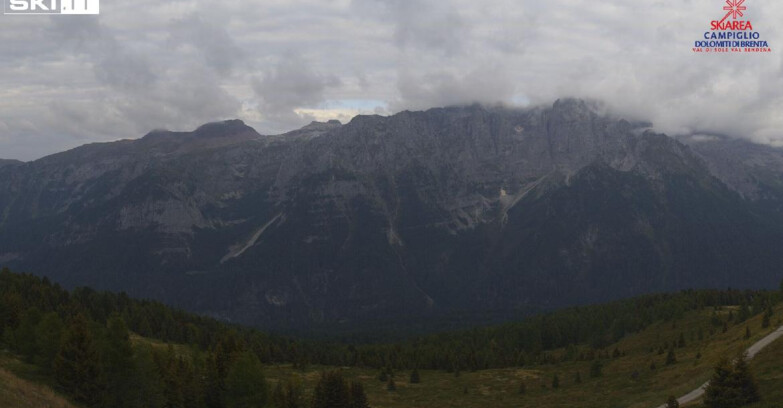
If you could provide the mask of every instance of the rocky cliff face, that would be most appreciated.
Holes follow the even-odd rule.
[[[773,267],[783,260],[776,249],[783,243],[783,225],[774,206],[760,204],[762,197],[779,203],[777,178],[759,180],[754,190],[734,178],[728,159],[703,147],[695,151],[674,139],[645,130],[645,125],[602,115],[589,102],[562,99],[549,108],[518,110],[474,106],[401,113],[390,117],[360,116],[344,126],[338,122],[315,123],[285,135],[263,136],[238,121],[210,124],[188,133],[156,131],[138,140],[85,146],[29,163],[0,166],[0,263],[47,276],[69,285],[91,285],[159,299],[213,316],[274,328],[355,326],[371,320],[393,320],[403,316],[434,317],[464,313],[483,313],[482,317],[499,318],[524,310],[603,300],[652,291],[698,286],[753,286],[774,284],[778,278]],[[779,151],[769,150],[772,162],[783,162]]]

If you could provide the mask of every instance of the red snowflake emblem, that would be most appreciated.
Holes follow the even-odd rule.
[[[746,1],[744,0],[726,0],[727,6],[724,6],[723,9],[728,11],[727,13],[721,21],[725,21],[730,15],[735,21],[739,17],[744,17],[743,11],[747,10],[747,7],[741,5]]]

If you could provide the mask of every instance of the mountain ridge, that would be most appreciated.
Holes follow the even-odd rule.
[[[648,124],[609,116],[593,102],[564,98],[548,108],[515,109],[474,105],[401,113],[391,116],[358,116],[345,125],[338,122],[315,123],[282,135],[263,136],[238,120],[207,124],[191,132],[155,131],[140,139],[79,148],[20,166],[0,166],[0,260],[17,269],[46,274],[68,286],[85,284],[157,299],[220,318],[277,329],[319,325],[339,327],[409,315],[425,318],[465,312],[486,312],[500,319],[523,312],[694,286],[768,286],[778,284],[769,267],[781,261],[772,249],[783,241],[778,197],[783,197],[774,177],[753,179],[769,198],[747,195],[728,179],[743,171],[753,176],[752,160],[736,157],[732,172],[718,171],[728,159],[701,145],[683,142],[650,130]],[[772,158],[780,152],[760,149]]]

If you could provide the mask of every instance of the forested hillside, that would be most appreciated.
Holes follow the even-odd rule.
[[[316,400],[318,387],[334,387],[346,402],[365,404],[363,383],[369,378],[350,374],[351,383],[332,367],[376,373],[388,383],[396,372],[412,370],[453,374],[499,370],[557,370],[563,366],[589,366],[581,375],[621,362],[629,351],[623,344],[637,344],[641,336],[646,346],[634,346],[668,366],[668,354],[680,354],[688,347],[701,347],[748,330],[746,340],[761,333],[749,319],[760,322],[762,332],[780,321],[773,307],[780,301],[780,293],[767,291],[689,291],[668,295],[652,295],[601,305],[567,309],[504,325],[433,335],[387,344],[354,344],[295,340],[247,329],[168,308],[157,302],[134,300],[127,296],[83,288],[69,292],[43,278],[1,270],[0,275],[0,338],[3,344],[27,364],[35,367],[41,378],[82,405],[90,407],[240,407],[245,398],[270,401],[278,406],[308,406]],[[328,370],[319,377],[324,384],[306,383],[311,387],[305,395],[302,381],[293,381],[294,374]],[[273,382],[264,378],[274,372]],[[654,339],[650,332],[660,331]]]

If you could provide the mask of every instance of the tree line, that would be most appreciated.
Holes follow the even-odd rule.
[[[43,374],[49,377],[59,390],[86,407],[137,408],[236,408],[272,406],[278,408],[365,408],[369,406],[361,383],[347,383],[338,372],[324,373],[312,397],[305,398],[300,385],[280,383],[271,391],[263,372],[263,363],[292,361],[302,364],[297,342],[247,329],[243,329],[169,308],[155,302],[133,300],[125,295],[78,289],[69,293],[46,279],[24,274],[15,274],[4,268],[0,273],[0,341],[28,363],[38,366]],[[143,335],[148,339],[133,342],[132,333]]]
[[[768,326],[771,306],[780,300],[780,293],[770,291],[690,290],[672,294],[649,295],[600,305],[570,308],[503,325],[423,336],[400,342],[385,344],[353,344],[293,339],[233,325],[168,307],[158,302],[132,299],[124,293],[99,292],[88,288],[79,288],[69,292],[43,278],[27,274],[15,274],[4,268],[0,273],[0,341],[29,362],[37,365],[54,378],[61,389],[87,406],[146,407],[205,407],[214,408],[248,406],[244,401],[265,400],[276,406],[292,408],[311,405],[316,398],[305,399],[300,384],[280,383],[270,391],[263,376],[264,364],[290,363],[302,369],[312,364],[331,366],[355,366],[382,370],[435,369],[453,372],[554,363],[571,360],[592,361],[621,356],[622,350],[606,348],[628,334],[638,332],[656,322],[677,320],[689,311],[733,305],[741,306],[729,320],[735,324],[763,311]],[[366,404],[360,397],[361,384],[344,383],[344,387],[329,394],[346,395],[345,404]],[[131,342],[131,333],[162,342],[156,346],[147,341]],[[716,331],[728,322],[715,313],[712,319]],[[661,346],[661,350],[672,349],[686,340],[681,335],[679,340]],[[336,384],[334,377],[325,374],[322,380]]]

